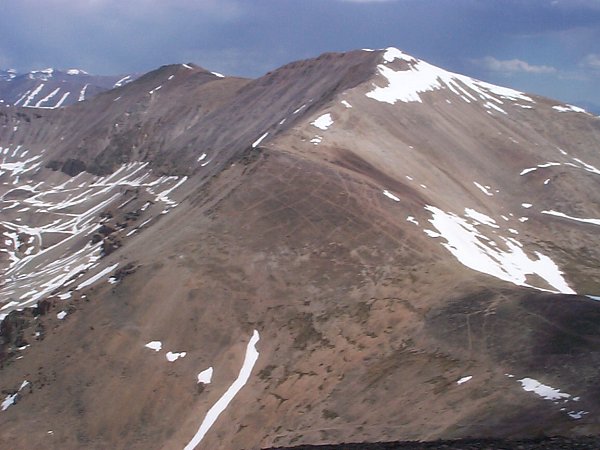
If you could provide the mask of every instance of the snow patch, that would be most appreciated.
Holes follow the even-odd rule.
[[[563,106],[557,105],[551,108],[560,112],[574,112],[585,113],[587,112],[583,109],[579,107],[566,104],[568,105]]]
[[[197,383],[210,384],[212,379],[213,372],[213,368],[209,366],[209,368],[201,372],[197,375]]]
[[[576,420],[580,419],[585,415],[589,414],[589,412],[581,410],[577,412],[575,411],[571,411],[567,413],[569,417]]]
[[[161,350],[162,348],[162,342],[160,341],[152,341],[145,344],[146,345],[144,346],[157,352]]]
[[[441,244],[462,264],[472,269],[521,286],[527,286],[543,290],[547,289],[531,285],[526,282],[528,275],[536,275],[542,278],[555,290],[562,293],[575,294],[566,281],[557,265],[548,257],[538,252],[534,252],[536,259],[531,258],[523,251],[521,243],[512,238],[499,237],[499,241],[505,249],[501,250],[495,242],[492,246],[490,238],[484,235],[476,228],[474,224],[454,214],[445,212],[433,206],[428,205],[424,208],[433,214],[429,221],[438,231],[440,236],[447,241]],[[438,234],[431,230],[423,230],[429,235],[433,237]],[[481,218],[479,222],[491,226],[496,222],[481,222]],[[474,217],[472,212],[468,215]]]
[[[551,400],[553,401],[570,398],[572,396],[570,394],[561,392],[559,389],[552,388],[551,386],[545,385],[534,379],[530,378],[525,378],[518,380],[521,384],[523,389],[528,392],[532,392],[541,397],[547,400]]]
[[[15,404],[18,394],[19,393],[14,393],[16,394],[8,395],[0,405],[2,410],[3,411],[7,410],[9,407]]]
[[[180,358],[184,358],[186,356],[187,352],[170,352],[170,351],[166,353],[166,358],[169,362],[173,362]]]
[[[317,118],[315,121],[311,122],[311,124],[318,128],[322,130],[327,130],[333,123],[333,121],[331,117],[331,114],[327,113],[326,113]]]

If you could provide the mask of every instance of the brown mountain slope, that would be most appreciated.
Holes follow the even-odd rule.
[[[209,98],[209,110],[193,115],[192,99],[182,111],[186,132],[156,126],[148,141],[161,142],[146,164],[130,164],[103,178],[81,173],[75,179],[28,161],[23,149],[44,146],[43,137],[61,133],[49,129],[64,120],[59,114],[43,115],[27,124],[40,135],[1,134],[7,151],[2,168],[6,270],[1,293],[6,304],[2,333],[5,340],[1,379],[8,407],[0,413],[0,444],[12,448],[183,448],[260,448],[301,444],[479,437],[530,437],[542,434],[585,435],[598,433],[600,304],[592,299],[568,293],[597,295],[600,291],[597,239],[600,121],[584,113],[555,110],[554,103],[436,72],[439,85],[418,86],[393,104],[370,97],[389,67],[398,72],[427,72],[420,63],[389,51],[333,55],[289,65],[256,81],[215,79],[200,71],[185,81]],[[146,88],[155,81],[143,78],[125,87],[135,94],[126,106],[175,127],[183,83],[153,93],[162,101],[146,103]],[[63,143],[41,155],[42,161],[79,159],[88,167],[91,155],[114,162],[108,146],[94,144],[88,155]],[[157,178],[170,167],[181,178]],[[113,104],[116,92],[97,97]],[[36,310],[16,310],[43,301]],[[111,106],[97,110],[109,119]],[[9,111],[7,121],[15,120],[19,111]]]

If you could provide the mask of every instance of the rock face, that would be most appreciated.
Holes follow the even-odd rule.
[[[14,448],[261,448],[316,444],[477,438],[531,438],[543,435],[583,436],[599,433],[600,395],[596,376],[600,360],[600,206],[600,119],[578,108],[444,71],[394,49],[323,55],[316,59],[292,63],[254,80],[224,77],[189,64],[166,66],[82,103],[53,110],[7,107],[0,109],[0,259],[3,326],[1,384],[7,406],[0,414],[0,446]],[[198,376],[211,368],[212,379],[199,387]],[[28,390],[17,390],[26,379]]]

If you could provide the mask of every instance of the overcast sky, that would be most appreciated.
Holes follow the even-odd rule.
[[[0,68],[15,68],[20,71],[49,67],[80,68],[96,74],[112,74],[148,71],[168,63],[193,62],[208,69],[228,74],[255,77],[290,61],[318,56],[322,52],[394,46],[436,65],[488,81],[586,106],[592,104],[600,114],[600,0],[0,0]]]

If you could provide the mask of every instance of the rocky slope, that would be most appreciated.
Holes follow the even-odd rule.
[[[12,448],[261,448],[305,444],[450,439],[472,436],[489,438],[597,435],[600,398],[597,385],[600,333],[599,167],[600,119],[571,106],[444,71],[394,49],[323,55],[316,59],[292,63],[255,80],[224,77],[191,65],[165,66],[133,82],[71,107],[48,111],[10,107],[0,110],[0,158],[2,301],[2,344],[0,444]]]

